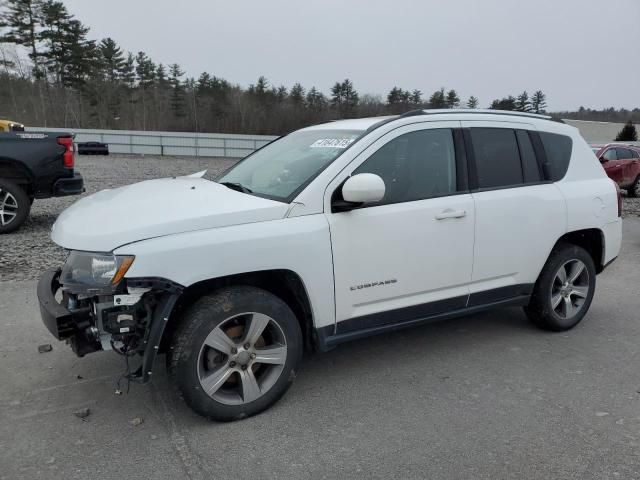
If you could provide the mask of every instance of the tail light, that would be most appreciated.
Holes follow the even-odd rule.
[[[74,168],[75,154],[73,139],[72,137],[57,137],[57,143],[65,147],[65,151],[63,155],[63,163],[66,168]]]
[[[617,195],[618,217],[622,217],[622,199],[621,192],[620,188],[616,182],[614,182],[617,194]]]

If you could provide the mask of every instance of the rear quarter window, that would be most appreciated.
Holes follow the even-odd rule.
[[[471,128],[470,133],[474,154],[478,188],[495,188],[522,185],[524,181],[518,145],[514,130],[505,128]]]
[[[563,135],[545,132],[539,132],[540,137],[544,147],[547,159],[547,163],[546,167],[552,181],[559,181],[566,175],[571,157],[573,143],[570,137]]]

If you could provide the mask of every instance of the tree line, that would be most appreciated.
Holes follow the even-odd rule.
[[[166,65],[154,61],[144,52],[127,52],[110,37],[100,40],[90,39],[90,29],[68,11],[62,2],[54,0],[0,0],[0,115],[10,117],[29,125],[63,127],[266,134],[281,134],[308,125],[336,119],[400,113],[417,108],[479,108],[481,102],[473,95],[463,102],[455,90],[442,88],[426,96],[418,89],[391,88],[386,97],[359,93],[350,78],[335,82],[326,96],[318,87],[305,88],[299,82],[290,87],[272,85],[262,76],[245,88],[205,71],[197,77],[188,77],[178,63]],[[528,92],[493,100],[487,108],[539,113],[547,111],[546,96],[540,89],[530,96]]]

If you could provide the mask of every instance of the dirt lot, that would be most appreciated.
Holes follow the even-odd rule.
[[[640,295],[640,223],[637,200],[627,200],[621,257],[599,276],[595,299],[585,320],[570,332],[553,334],[533,328],[519,308],[503,309],[346,344],[326,354],[308,355],[292,388],[279,403],[259,416],[229,424],[208,423],[193,413],[171,393],[161,356],[154,369],[152,384],[132,386],[130,394],[115,395],[116,381],[125,368],[122,359],[113,353],[97,353],[78,359],[65,344],[54,341],[39,319],[34,280],[42,269],[61,262],[62,252],[48,241],[48,231],[56,215],[75,198],[36,202],[31,222],[18,234],[0,238],[0,345],[0,480],[172,479],[355,479],[500,479],[505,478],[598,480],[640,479]],[[90,191],[156,177],[191,173],[206,168],[218,171],[231,163],[221,160],[83,157],[78,161]],[[40,344],[53,344],[52,352],[37,353]],[[87,407],[91,412],[85,419],[73,413]]]

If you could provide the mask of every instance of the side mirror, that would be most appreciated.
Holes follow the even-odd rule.
[[[605,163],[609,161],[608,159],[604,158],[604,156],[600,156],[599,159],[600,163]]]
[[[351,177],[342,185],[342,197],[344,201],[353,204],[360,204],[377,202],[383,199],[385,192],[385,184],[381,177],[375,174],[369,173],[362,173]]]

